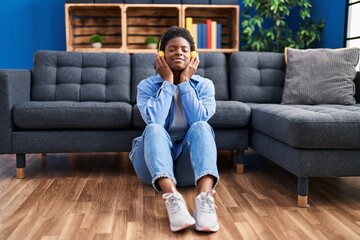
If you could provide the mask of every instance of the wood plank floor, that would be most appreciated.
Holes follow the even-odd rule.
[[[317,239],[360,239],[360,177],[334,178],[311,178],[309,201],[312,207],[305,209],[297,208],[296,177],[249,150],[246,155],[245,174],[236,174],[231,167],[231,154],[227,152],[219,152],[218,160],[221,180],[217,188],[216,200],[219,220],[221,227],[219,231],[213,234],[199,233],[192,229],[173,234],[169,229],[165,206],[160,193],[156,193],[151,187],[145,185],[137,178],[127,157],[127,153],[79,154],[48,154],[45,161],[39,154],[27,155],[27,178],[23,180],[15,179],[15,155],[0,155],[0,239],[87,239],[134,239],[138,240],[147,239]],[[184,188],[180,190],[187,202],[192,213],[197,190],[193,188]]]

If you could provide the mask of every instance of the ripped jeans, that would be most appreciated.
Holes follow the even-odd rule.
[[[214,176],[214,188],[219,180],[219,176],[217,166],[217,152],[213,130],[207,122],[200,121],[191,125],[184,139],[179,141],[172,140],[164,127],[159,124],[154,123],[147,125],[141,137],[136,138],[133,142],[133,148],[129,155],[129,157],[138,176],[145,184],[152,185],[157,191],[161,190],[156,180],[162,177],[166,177],[172,180],[178,187],[196,186],[199,179],[204,176],[209,175]]]

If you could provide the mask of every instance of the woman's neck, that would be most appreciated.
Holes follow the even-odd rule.
[[[174,84],[176,85],[180,83],[180,78],[181,72],[177,72],[173,71],[174,80]]]

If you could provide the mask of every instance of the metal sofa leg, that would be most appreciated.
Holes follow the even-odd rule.
[[[244,154],[245,156],[244,150],[235,150],[234,163],[234,168],[236,173],[244,173]]]
[[[298,196],[298,207],[301,207],[306,208],[311,206],[308,203],[308,197],[309,179],[306,177],[298,177],[298,184],[297,188]]]
[[[26,158],[26,155],[24,154],[16,154],[16,178],[19,179],[24,179],[25,177]]]

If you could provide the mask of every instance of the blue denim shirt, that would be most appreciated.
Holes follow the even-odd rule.
[[[178,88],[183,106],[185,115],[189,126],[198,121],[207,121],[214,115],[216,107],[214,86],[212,81],[197,75],[193,75],[188,81],[175,85],[166,81],[158,74],[141,81],[137,87],[137,104],[142,117],[146,124],[155,123],[162,125],[167,131],[171,122],[172,122],[174,105],[172,100],[176,88]]]

